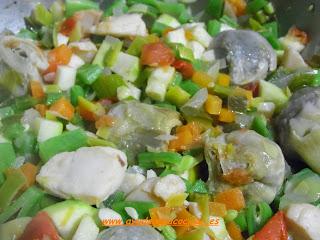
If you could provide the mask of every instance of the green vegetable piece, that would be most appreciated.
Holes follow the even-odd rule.
[[[107,52],[104,58],[104,65],[108,67],[112,67],[116,62],[119,54],[122,48],[123,44],[123,42],[119,40],[119,41],[112,43],[111,46]]]
[[[261,10],[255,13],[255,18],[262,24],[266,23],[270,18]]]
[[[96,81],[99,77],[102,74],[103,70],[99,65],[95,64],[86,64],[82,66],[77,70],[77,74],[76,76],[79,81],[84,84],[90,85]]]
[[[252,30],[256,31],[260,31],[264,29],[264,28],[258,21],[251,17],[250,19],[249,17],[249,24]]]
[[[238,23],[226,15],[224,15],[220,18],[220,22],[223,23],[224,23],[234,28],[238,28],[239,27]]]
[[[43,194],[42,190],[34,186],[28,188],[15,202],[4,210],[0,215],[0,224],[1,224],[7,221],[22,208],[31,204],[31,206],[33,202],[38,201],[40,195],[41,196]]]
[[[209,34],[213,37],[217,35],[219,32],[220,34],[221,24],[218,20],[210,20],[207,25],[207,30]]]
[[[65,5],[65,11],[66,17],[68,17],[72,16],[75,12],[83,10],[94,9],[99,10],[99,3],[97,2],[92,1],[88,0],[66,0]]]
[[[165,240],[175,240],[177,239],[177,235],[175,229],[171,226],[162,226],[157,228],[160,230],[162,235],[164,236]]]
[[[178,18],[179,22],[183,24],[184,24],[192,20],[192,16],[190,11],[186,8],[184,8],[184,9],[180,14]]]
[[[0,225],[0,239],[5,240],[9,240],[18,239],[23,233],[27,225],[31,220],[31,218],[30,217],[26,217],[24,218],[17,218],[5,223]]]
[[[14,123],[13,123],[7,126],[3,129],[3,136],[8,139],[11,140],[15,139],[16,138],[22,134],[24,130],[24,128],[22,124],[18,122]]]
[[[192,193],[208,194],[208,188],[205,182],[204,182],[200,179],[196,181],[191,188],[189,192]]]
[[[103,146],[114,147],[115,149],[116,145],[115,144],[111,142],[106,140],[93,137],[88,137],[87,142],[88,146]]]
[[[41,46],[47,49],[49,49],[53,48],[54,44],[53,35],[53,30],[51,28],[45,27],[44,26],[40,29],[39,34],[39,35]]]
[[[103,68],[104,66],[104,60],[105,56],[110,48],[111,46],[111,45],[108,41],[104,40],[100,46],[100,47],[92,63],[92,64],[96,64]]]
[[[35,106],[35,105],[40,102],[37,99],[33,98],[30,96],[26,96],[22,97],[19,97],[15,99],[15,104],[14,106],[15,110],[20,111],[24,111]]]
[[[135,37],[135,38],[130,45],[127,51],[128,54],[135,56],[140,56],[143,45],[156,42],[157,40],[158,42],[158,38],[156,35],[150,34],[152,35],[144,36],[146,37],[140,36]]]
[[[127,0],[128,5],[132,5],[135,4],[140,3],[153,6],[154,7],[158,7],[158,1],[156,0]]]
[[[36,150],[36,145],[37,141],[36,137],[34,133],[30,131],[25,131],[14,139],[14,146],[18,155],[24,155],[22,156],[29,154],[35,154]]]
[[[259,91],[260,97],[261,97],[265,100],[263,101],[270,101],[274,103],[276,106],[278,111],[280,109],[287,103],[288,99],[288,98],[280,88],[273,84],[269,82],[262,80],[261,79],[259,87]]]
[[[139,219],[144,219],[148,217],[149,215],[149,209],[157,207],[157,204],[153,202],[149,202],[131,201],[124,201],[122,202],[117,202],[113,203],[111,208],[115,211],[119,213],[122,217],[124,222],[128,219],[130,218],[126,211],[125,210],[126,207],[130,207],[134,208],[137,212],[139,216]]]
[[[207,13],[213,17],[219,19],[222,15],[224,7],[224,0],[209,0],[209,1],[208,5],[206,9],[207,9]]]
[[[190,80],[186,80],[188,81],[182,81],[179,86],[185,91],[189,93],[192,96],[198,92],[201,88],[201,87],[192,81]]]
[[[57,93],[48,93],[46,96],[45,104],[47,105],[51,105],[58,100],[63,96],[63,93],[59,92]]]
[[[111,208],[113,204],[119,202],[123,202],[125,199],[125,193],[121,191],[118,191],[114,193],[107,198],[103,203],[105,207],[110,208]]]
[[[251,0],[247,5],[247,12],[253,14],[257,12],[263,8],[268,4],[268,1],[264,0]]]
[[[181,161],[171,168],[178,174],[182,174],[186,171],[187,171],[195,166],[199,163],[199,160],[198,160],[192,156],[188,155],[186,155],[182,157]]]
[[[101,75],[98,79],[98,80],[94,82],[93,87],[93,88],[97,95],[99,99],[105,98],[109,98],[116,97],[117,95],[117,88],[121,86],[125,86],[126,85],[125,82],[121,76],[117,74],[113,74],[109,75]]]
[[[178,57],[181,59],[187,60],[191,62],[195,61],[194,60],[194,57],[192,49],[186,47],[180,44],[177,47],[178,53]]]
[[[158,1],[157,4],[157,6],[159,10],[161,13],[165,13],[169,15],[173,16],[177,18],[179,18],[181,13],[185,11],[186,9],[185,5],[180,3],[168,2],[164,2]]]
[[[238,211],[236,210],[231,209],[227,211],[227,214],[224,218],[225,222],[230,222],[236,219],[237,215],[238,215]]]
[[[178,164],[182,160],[182,156],[180,154],[173,152],[159,152],[155,153],[151,152],[143,152],[145,153],[140,153],[138,156],[138,160],[139,166],[146,169],[157,168],[165,167],[165,165],[170,164]]]
[[[205,194],[195,193],[192,195],[193,201],[194,201],[198,203],[199,210],[200,210],[202,214],[201,219],[204,223],[208,223],[209,221],[209,199],[210,199],[208,194]]]
[[[266,224],[268,220],[272,217],[273,213],[270,207],[267,203],[263,202],[260,203],[256,205],[254,204],[248,206],[246,210],[246,219],[248,227],[248,232],[250,236],[257,232],[258,231]]]
[[[0,110],[0,119],[3,119],[7,117],[13,116],[15,113],[14,109],[12,108],[14,107],[8,106],[6,107],[1,107]]]
[[[181,83],[183,79],[182,75],[178,72],[175,72],[174,75],[174,77],[171,83],[171,86],[179,86]]]
[[[283,48],[281,44],[276,35],[275,36],[272,32],[268,31],[264,31],[259,33],[262,35],[265,39],[266,37],[266,39],[275,50],[282,50]]]
[[[22,29],[17,33],[17,37],[24,38],[24,39],[28,39],[37,40],[38,35],[37,34],[37,33],[31,30],[23,28],[24,29]]]
[[[74,151],[81,147],[83,147],[87,145],[87,137],[84,131],[80,129],[76,130],[62,133],[61,135],[51,138],[39,144],[39,154],[41,159],[45,162],[47,162],[50,158],[59,153],[63,152],[67,152]]]
[[[8,143],[0,143],[0,154],[1,152],[0,159],[0,176],[1,176],[3,180],[4,178],[3,174],[5,170],[13,164],[16,158],[16,156],[13,147],[11,143],[7,142]],[[1,186],[1,182],[0,180],[0,184]]]
[[[6,180],[0,189],[0,212],[4,212],[3,211],[7,206],[9,206],[12,201],[19,191],[27,182],[27,180],[23,173],[20,169],[13,169],[8,173],[6,175]]]
[[[32,14],[32,18],[36,23],[44,26],[48,26],[52,25],[53,21],[53,17],[51,13],[48,10],[42,3],[38,3],[35,7]]]
[[[178,86],[172,86],[174,87],[170,87],[166,94],[166,100],[171,103],[179,107],[180,107],[186,103],[190,98],[191,95],[180,87]]]
[[[151,33],[153,33],[157,34],[161,36],[166,29],[170,28],[170,27],[162,23],[160,23],[156,21],[155,21],[153,25],[152,24]]]
[[[265,29],[271,33],[272,33],[272,35],[276,38],[278,38],[278,33],[279,35],[278,30],[278,22],[274,21],[269,23],[268,23],[262,26],[265,28]]]
[[[144,4],[140,3],[132,5],[128,10],[128,13],[138,13],[144,15],[149,16],[155,19],[158,15],[159,14],[159,10],[156,8],[149,5]]]
[[[47,212],[49,216],[53,221],[55,226],[60,234],[59,235],[64,239],[71,239],[79,224],[79,223],[84,216],[88,215],[94,219],[98,222],[98,209],[95,208],[81,201],[77,200],[67,200],[54,204],[42,210]]]
[[[267,122],[264,116],[260,115],[256,115],[253,120],[251,124],[251,129],[255,131],[261,135],[268,138],[272,140],[273,139],[273,135],[271,131],[268,129]]]
[[[45,192],[41,191],[38,191],[36,195],[28,200],[28,204],[27,204],[23,206],[22,207],[17,216],[18,218],[21,217],[33,216],[36,215],[37,212],[34,212],[34,208],[42,199],[45,195]],[[42,208],[38,209],[41,210]]]
[[[50,10],[53,16],[54,22],[57,22],[63,19],[64,17],[64,7],[65,7],[63,2],[61,1],[54,1],[50,7]]]
[[[307,86],[314,87],[320,86],[320,71],[318,70],[317,69],[317,73],[304,73],[298,74],[290,81],[289,86],[290,90],[293,91],[293,92],[298,90],[299,89]]]
[[[176,106],[173,105],[165,102],[159,102],[161,103],[156,103],[153,105],[160,107],[171,110],[175,111],[177,110]]]
[[[235,217],[234,221],[240,228],[242,232],[247,230],[248,226],[247,225],[246,215],[244,210],[241,210],[238,214],[236,218]]]
[[[84,97],[85,95],[84,91],[82,87],[78,85],[74,85],[71,89],[70,91],[70,95],[71,103],[75,106],[79,105],[78,104],[78,98],[79,96]]]
[[[265,13],[266,13],[270,15],[275,13],[275,10],[273,5],[270,1],[267,5],[265,5],[263,9],[264,9]]]
[[[124,0],[116,0],[112,2],[112,4],[107,7],[103,15],[105,17],[114,15],[114,11],[117,10],[118,12],[121,8],[122,13],[126,13],[128,11],[128,7],[126,3],[128,1]]]

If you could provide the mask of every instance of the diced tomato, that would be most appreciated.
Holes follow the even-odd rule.
[[[255,97],[257,97],[259,94],[259,82],[258,81],[252,82],[247,84],[241,87],[244,89],[248,90],[252,92],[252,96]]]
[[[19,240],[45,240],[43,239],[50,240],[59,240],[59,236],[53,222],[46,212],[39,212],[28,224],[25,229]]]
[[[60,33],[61,33],[66,36],[69,36],[75,27],[76,25],[76,21],[74,17],[69,17],[71,18],[67,18],[62,24],[60,28]]]
[[[192,64],[188,62],[178,59],[176,59],[172,65],[173,67],[183,75],[183,77],[187,79],[192,77],[194,72],[194,70]]]
[[[284,212],[280,211],[274,215],[260,231],[255,234],[253,240],[286,240],[288,239],[288,235],[287,231],[284,216]]]
[[[44,75],[49,73],[54,72],[57,70],[58,65],[64,65],[68,64],[71,58],[72,54],[72,50],[69,48],[64,44],[63,44],[56,48],[55,48],[48,53],[48,57],[49,67],[45,70]]]
[[[141,58],[141,64],[155,67],[160,66],[167,66],[171,65],[174,61],[175,59],[173,51],[163,43],[161,42],[155,42],[157,43],[152,43],[144,45],[142,49]]]

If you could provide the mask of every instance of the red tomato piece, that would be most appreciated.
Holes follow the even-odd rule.
[[[155,67],[160,66],[167,66],[171,65],[174,61],[175,57],[173,51],[163,43],[161,42],[157,42],[155,43],[145,44],[142,49],[141,58],[141,64]]]
[[[187,79],[192,77],[194,72],[194,70],[192,64],[188,62],[178,59],[176,59],[172,65],[173,67],[183,75],[183,77]]]
[[[42,239],[51,240],[59,240],[59,236],[53,222],[46,212],[39,212],[28,224],[25,229],[22,235],[19,239],[20,240],[44,240]]]
[[[260,231],[255,234],[253,240],[286,240],[288,239],[288,235],[287,231],[284,216],[284,212],[280,211],[274,215]]]
[[[71,18],[68,18],[64,21],[63,22],[60,28],[60,33],[61,33],[66,36],[69,36],[75,27],[76,25],[76,21],[74,17],[69,17]]]

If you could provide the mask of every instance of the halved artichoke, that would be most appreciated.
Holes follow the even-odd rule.
[[[242,189],[247,201],[255,203],[263,201],[270,203],[273,201],[283,183],[285,174],[285,161],[280,147],[274,142],[258,134],[254,131],[248,130],[239,130],[229,133],[224,133],[216,137],[210,137],[208,133],[205,138],[205,155],[209,170],[209,178],[208,183],[211,190],[215,192],[219,192],[236,186]]]
[[[299,90],[293,94],[286,108],[285,107],[277,118],[275,122],[278,132],[279,143],[288,159],[294,160],[300,156],[315,172],[320,173],[320,149],[319,145],[320,139],[320,87],[314,88],[308,87]]]

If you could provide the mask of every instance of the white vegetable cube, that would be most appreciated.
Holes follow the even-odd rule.
[[[220,32],[231,30],[235,30],[236,29],[226,24],[222,23],[221,22]]]
[[[170,31],[167,35],[166,37],[168,41],[168,42],[173,43],[179,43],[185,46],[187,45],[187,40],[185,34],[185,30],[182,28],[180,28],[173,31]]]
[[[193,36],[195,40],[202,44],[205,48],[208,48],[212,40],[212,38],[209,34],[205,29],[205,28],[200,26],[196,26],[190,29],[190,32],[191,30]]]
[[[76,54],[72,54],[70,61],[68,65],[68,66],[72,68],[76,68],[76,69],[80,67],[86,63],[77,55]]]
[[[81,221],[75,233],[72,238],[72,240],[96,240],[97,237],[99,233],[99,229],[94,221],[91,216],[87,215],[85,215],[81,220]]]
[[[186,187],[184,182],[179,176],[172,174],[170,174],[160,179],[155,185],[153,190],[155,195],[161,198],[165,201],[166,201],[172,196],[176,194],[184,193],[186,191]]]
[[[195,41],[190,41],[189,43],[188,41],[187,47],[191,49],[193,51],[193,55],[195,59],[200,59],[205,51],[205,49],[199,42]]]
[[[58,33],[57,36],[57,45],[59,46],[64,44],[67,45],[69,40],[69,37],[66,36],[60,33]]]
[[[137,14],[123,14],[125,15],[116,16],[112,16],[101,22],[97,27],[95,32],[96,34],[107,35],[107,34],[121,37],[132,36],[146,36],[148,33],[145,22],[143,21],[142,16],[143,15]]]
[[[66,91],[68,90],[73,86],[74,86],[76,78],[76,69],[68,66],[64,66],[60,65],[57,70],[56,77],[56,83],[62,91]]]
[[[167,14],[162,14],[162,16],[161,14],[157,20],[158,23],[161,23],[168,26],[172,28],[176,28],[180,26],[181,25],[179,21],[175,18]]]
[[[61,122],[49,120],[41,118],[37,118],[39,119],[36,119],[36,123],[38,130],[38,134],[37,138],[38,142],[42,142],[53,137],[60,135],[63,131],[63,125]]]
[[[127,86],[121,86],[117,88],[117,96],[118,100],[122,101],[123,100],[130,98],[130,97],[134,99],[139,100],[141,95],[141,90],[133,85],[129,83],[128,82]]]
[[[117,59],[115,63],[111,68],[112,71],[118,74],[124,78],[126,80],[130,82],[134,82],[137,78],[139,74],[140,70],[140,67],[139,58],[122,52],[120,52]]]
[[[164,101],[167,89],[172,80],[174,76],[175,70],[173,67],[157,67],[151,74],[148,80],[147,86],[145,91],[148,96],[154,100],[159,101]]]

